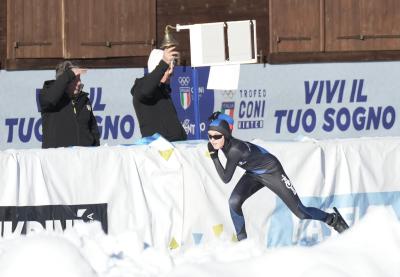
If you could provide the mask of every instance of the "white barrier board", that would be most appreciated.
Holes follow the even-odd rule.
[[[49,204],[53,212],[63,205],[77,213],[66,224],[73,224],[73,220],[85,220],[96,219],[96,212],[88,213],[92,205],[107,203],[108,233],[116,234],[129,230],[138,230],[148,244],[163,247],[177,248],[183,244],[197,244],[220,237],[231,238],[235,232],[229,213],[228,198],[243,171],[237,170],[231,182],[227,185],[221,181],[208,154],[205,142],[189,143],[176,143],[173,148],[160,148],[154,145],[144,145],[85,148],[79,147],[59,149],[8,150],[0,152],[0,205],[2,210],[21,207],[45,206],[38,217],[12,222],[7,213],[1,212],[3,216],[0,233],[4,236],[10,236],[50,226],[54,229],[63,224],[47,218]],[[279,158],[304,204],[330,211],[335,205],[351,225],[365,214],[367,210],[376,206],[391,206],[400,219],[400,174],[398,170],[400,163],[400,138],[381,138],[373,139],[291,142],[271,142],[259,140],[253,141],[264,147]],[[256,238],[270,246],[301,244],[312,245],[336,233],[322,223],[307,220],[299,221],[274,194],[267,189],[262,189],[244,203],[244,211],[249,237]],[[75,211],[71,205],[81,205]]]

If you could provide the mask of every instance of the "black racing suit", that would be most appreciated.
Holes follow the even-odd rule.
[[[241,167],[246,171],[235,187],[230,197],[229,202],[230,211],[237,235],[239,241],[247,237],[242,209],[242,204],[251,196],[263,187],[267,187],[282,199],[282,200],[297,217],[301,219],[313,219],[322,221],[326,223],[332,221],[332,215],[314,207],[305,207],[301,202],[295,190],[278,159],[262,147],[246,142],[230,137],[232,138],[225,138],[225,143],[222,150],[227,159],[225,169],[221,164],[217,155],[212,155],[213,162],[219,175],[224,183],[228,183],[231,179],[237,166]]]
[[[64,147],[73,146],[98,146],[100,143],[100,135],[97,123],[92,111],[92,107],[87,93],[81,92],[78,96],[73,99],[69,97],[66,91],[70,82],[72,82],[76,75],[69,69],[55,80],[45,81],[43,88],[39,95],[39,101],[41,109],[43,138],[42,141],[42,148]]]
[[[131,93],[133,97],[133,105],[138,119],[141,132],[143,137],[151,136],[156,133],[160,134],[169,141],[173,141],[186,140],[187,136],[178,118],[177,113],[170,95],[171,89],[169,85],[161,83],[160,82],[169,65],[162,60],[161,60],[159,64],[152,72],[145,76],[136,80],[131,90]]]

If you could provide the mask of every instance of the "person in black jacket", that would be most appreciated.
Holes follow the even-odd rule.
[[[229,200],[229,204],[231,216],[236,232],[238,240],[246,239],[247,235],[242,208],[243,203],[251,196],[259,190],[266,187],[278,195],[293,213],[300,219],[309,219],[318,220],[326,223],[340,233],[348,229],[348,225],[334,206],[334,213],[327,213],[317,208],[304,206],[291,182],[285,172],[279,160],[265,149],[257,145],[234,138],[231,134],[231,129],[230,124],[233,125],[233,119],[226,115],[216,112],[210,118],[211,122],[208,129],[208,149],[213,162],[220,177],[224,183],[228,183],[231,179],[235,171],[238,166],[244,169],[245,173],[240,179],[233,190]],[[222,166],[218,156],[218,150],[222,150],[227,159],[225,168]]]
[[[171,88],[169,84],[169,79],[173,72],[174,63],[173,62],[178,53],[173,46],[164,50],[154,49],[149,56],[148,67],[149,74],[141,78],[136,79],[131,91],[133,98],[133,105],[138,119],[142,137],[152,136],[153,134],[158,133],[168,140],[173,141],[186,140],[187,136],[178,118],[177,113],[171,98]]]
[[[49,148],[75,146],[99,146],[100,142],[100,136],[96,120],[92,111],[92,107],[88,97],[88,94],[82,91],[83,85],[79,77],[88,70],[75,66],[69,61],[64,61],[57,66],[56,71],[56,79],[45,81],[42,89],[39,95],[39,100],[41,111],[43,137],[42,144],[42,148]]]

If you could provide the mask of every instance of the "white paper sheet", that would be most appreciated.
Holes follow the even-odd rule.
[[[211,66],[208,80],[207,89],[211,89],[228,90],[237,89],[239,80],[240,70],[240,64],[235,64],[233,65],[227,65]]]

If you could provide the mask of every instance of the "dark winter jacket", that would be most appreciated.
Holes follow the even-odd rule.
[[[177,113],[170,95],[171,89],[168,84],[159,83],[168,68],[168,64],[161,60],[159,64],[152,72],[145,76],[136,80],[131,90],[131,93],[133,97],[133,104],[139,123],[142,136],[145,137],[158,133],[168,140],[171,141],[186,140],[187,136],[178,118]]]
[[[43,88],[39,95],[39,101],[41,109],[43,137],[42,148],[64,147],[73,146],[98,146],[100,143],[100,136],[96,120],[93,114],[91,105],[87,93],[81,92],[73,101],[68,95],[66,91],[69,84],[76,76],[71,70],[66,70],[57,80],[45,81]]]

